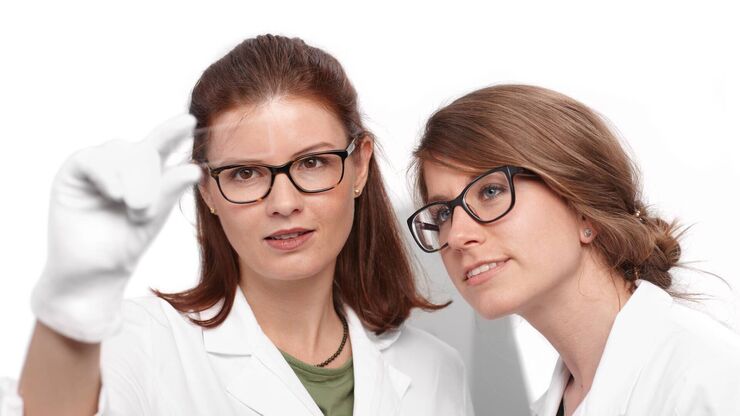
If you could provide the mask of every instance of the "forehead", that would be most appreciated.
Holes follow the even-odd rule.
[[[215,117],[210,128],[211,132],[207,152],[208,160],[214,162],[248,160],[269,163],[281,163],[303,149],[313,147],[313,150],[345,148],[348,140],[343,126],[335,114],[316,102],[308,99],[287,97],[281,97],[256,105],[244,105],[223,112]]]
[[[427,192],[427,201],[453,199],[464,189],[466,185],[478,175],[461,166],[449,166],[434,162],[427,161],[423,163],[422,168],[424,182]]]

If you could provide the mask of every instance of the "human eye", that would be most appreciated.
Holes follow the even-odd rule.
[[[228,170],[228,179],[232,181],[239,182],[246,182],[254,180],[260,177],[260,170],[253,167],[247,166],[240,166]]]
[[[430,208],[431,218],[434,223],[439,226],[443,224],[449,220],[451,213],[450,209],[445,205],[438,205]]]
[[[500,184],[492,183],[481,187],[479,191],[479,198],[482,200],[491,200],[496,198],[507,191],[506,187]]]
[[[319,155],[315,155],[313,156],[309,156],[299,160],[298,163],[300,169],[304,169],[308,170],[321,168],[327,165],[327,157]]]

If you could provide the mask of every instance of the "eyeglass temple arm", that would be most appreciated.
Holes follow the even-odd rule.
[[[439,227],[436,225],[423,222],[417,222],[418,227],[423,230],[428,231],[439,231]]]
[[[218,172],[214,169],[209,166],[207,162],[203,161],[205,162],[192,162],[199,166],[206,171],[208,175],[215,179],[219,178],[218,177]]]
[[[347,156],[351,155],[352,153],[356,148],[356,144],[357,138],[352,138],[351,142],[345,150],[347,152]]]

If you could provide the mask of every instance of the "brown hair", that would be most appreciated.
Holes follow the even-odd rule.
[[[576,212],[591,221],[598,232],[592,246],[609,268],[631,282],[639,278],[649,281],[666,290],[670,288],[672,280],[669,270],[678,264],[681,252],[678,240],[682,232],[675,220],[669,223],[651,213],[640,198],[639,173],[635,164],[628,156],[615,135],[598,115],[582,103],[564,95],[544,88],[524,85],[498,85],[471,92],[434,113],[427,122],[421,141],[414,153],[415,160],[412,168],[416,170],[417,188],[424,202],[428,198],[422,167],[424,162],[431,161],[448,166],[468,167],[471,173],[479,173],[499,165],[521,166],[533,171]]]
[[[218,114],[238,106],[261,103],[275,97],[288,96],[309,98],[325,106],[338,117],[350,137],[374,138],[363,126],[358,106],[356,92],[338,61],[322,50],[307,45],[301,39],[264,35],[244,41],[205,70],[192,92],[190,112],[198,120],[192,156],[195,161],[203,161],[208,140],[208,128]],[[337,259],[333,290],[335,303],[343,302],[355,311],[365,326],[378,334],[402,324],[408,317],[412,308],[417,307],[432,310],[447,306],[430,303],[417,292],[407,249],[402,239],[394,212],[385,191],[377,162],[371,158],[365,191],[355,201],[355,216],[350,234]],[[174,294],[155,293],[181,312],[202,311],[223,300],[222,309],[213,318],[194,322],[202,327],[214,327],[223,322],[230,312],[240,277],[237,254],[228,241],[217,216],[211,215],[200,193],[195,191],[197,231],[201,255],[200,281],[195,288]]]

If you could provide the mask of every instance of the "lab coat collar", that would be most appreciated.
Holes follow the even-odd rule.
[[[549,388],[540,398],[533,403],[530,407],[534,416],[556,416],[560,402],[570,374],[561,359],[558,359],[554,369]]]
[[[389,347],[400,337],[401,329],[392,330],[378,336],[366,330],[357,316],[352,309],[345,307],[352,345],[355,380],[353,416],[395,415],[399,412],[402,399],[410,385],[411,379],[399,370],[391,365],[383,358],[381,351]]]
[[[226,318],[219,326],[203,330],[203,335],[205,350],[211,353],[229,355],[251,355],[255,349],[259,345],[258,340],[265,336],[258,325],[255,317],[241,290],[237,289],[232,309]],[[207,310],[199,314],[198,319],[211,319],[222,309],[223,300]]]
[[[637,280],[637,288],[617,316],[610,332],[590,390],[574,413],[575,416],[588,415],[625,415],[634,387],[645,364],[660,344],[660,340],[655,338],[661,333],[655,329],[665,327],[665,320],[673,301],[668,293],[650,282]],[[571,374],[560,358],[554,370],[550,386],[544,395],[532,405],[533,414],[539,416],[552,416],[556,415],[567,382]]]
[[[244,368],[240,375],[227,383],[227,390],[240,401],[254,410],[264,415],[283,414],[299,415],[306,414],[321,416],[320,410],[277,348],[262,331],[242,291],[237,290],[232,310],[222,324],[217,327],[203,330],[204,348],[214,356],[226,359],[236,356],[244,356]],[[355,379],[354,396],[354,416],[396,414],[400,408],[400,403],[410,384],[410,378],[384,360],[381,351],[391,346],[400,336],[400,329],[390,331],[378,336],[365,329],[360,320],[352,309],[345,306],[353,354],[353,363]],[[221,303],[200,314],[200,319],[212,317],[219,311]]]

